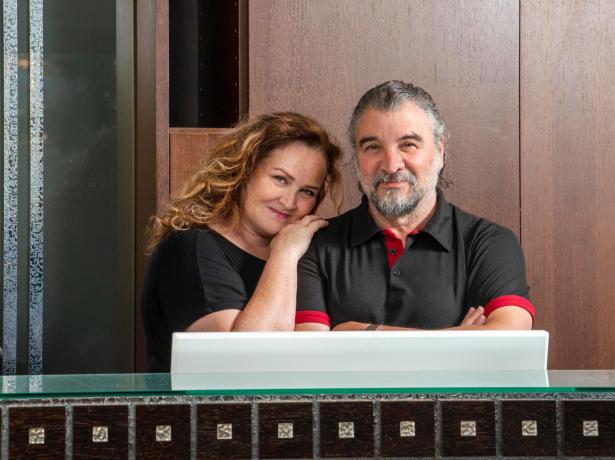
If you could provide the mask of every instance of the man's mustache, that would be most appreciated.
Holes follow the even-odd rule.
[[[416,185],[416,176],[406,169],[402,171],[398,171],[394,173],[389,174],[382,172],[378,173],[374,178],[371,185],[375,188],[382,182],[407,182],[414,186]]]

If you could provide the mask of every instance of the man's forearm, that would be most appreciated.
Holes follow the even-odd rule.
[[[516,306],[507,306],[499,308],[491,313],[486,319],[482,314],[482,308],[472,309],[459,326],[441,329],[439,330],[528,330],[532,328],[532,316],[525,310]],[[350,321],[339,324],[333,328],[333,331],[355,331],[366,330],[370,323]],[[397,326],[380,325],[374,330],[383,331],[415,331],[424,329],[413,328]]]

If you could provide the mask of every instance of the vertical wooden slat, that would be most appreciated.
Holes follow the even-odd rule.
[[[528,262],[528,275],[538,309],[535,327],[547,329],[551,334],[549,368],[612,368],[615,364],[615,290],[612,283],[615,278],[615,184],[612,179],[615,172],[615,91],[615,27],[612,19],[615,15],[615,3],[607,0],[542,2],[538,0],[529,0],[521,3],[521,108],[522,243]]]
[[[158,212],[162,211],[169,197],[169,69],[169,0],[155,0],[155,41],[156,45],[155,62],[156,110],[156,118],[155,122],[156,136],[156,208]]]
[[[158,170],[156,149],[157,145],[156,124],[157,103],[166,101],[162,95],[158,95],[156,85],[156,10],[152,8],[152,0],[135,0],[135,28],[136,32],[135,67],[135,203],[135,238],[134,242],[135,278],[135,372],[143,372],[147,370],[146,348],[140,308],[141,291],[147,262],[145,255],[145,230],[149,218],[156,210],[156,193]]]

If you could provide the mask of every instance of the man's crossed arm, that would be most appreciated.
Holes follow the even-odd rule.
[[[447,328],[444,330],[530,330],[532,327],[533,319],[530,313],[525,309],[513,305],[509,306],[502,306],[491,312],[488,317],[485,317],[483,307],[471,307],[462,321],[459,326]],[[337,325],[332,329],[335,331],[365,330],[370,324],[352,321],[348,321]],[[300,323],[295,326],[295,331],[325,331],[330,329],[327,325],[319,323],[309,323]],[[378,325],[377,330],[388,331],[420,330],[421,329],[382,325]]]

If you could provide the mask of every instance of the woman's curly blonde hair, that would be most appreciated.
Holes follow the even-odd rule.
[[[185,183],[180,192],[169,204],[162,214],[153,216],[150,220],[147,235],[146,253],[151,254],[163,237],[173,230],[185,230],[195,228],[205,228],[212,224],[236,224],[240,214],[242,199],[242,192],[256,166],[273,150],[293,142],[301,142],[322,152],[327,161],[327,173],[325,183],[316,199],[315,210],[326,195],[330,195],[339,212],[342,200],[341,176],[338,164],[342,155],[340,148],[334,143],[321,125],[310,117],[290,112],[279,112],[261,115],[239,124],[220,140],[218,144],[205,153],[205,161],[202,167]]]

